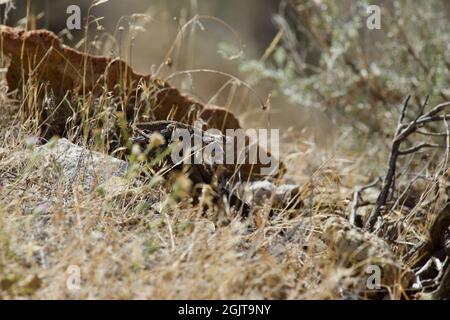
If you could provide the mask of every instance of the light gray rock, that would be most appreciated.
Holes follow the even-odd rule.
[[[272,207],[280,209],[285,208],[299,208],[302,204],[299,198],[299,186],[290,184],[278,186],[269,181],[257,181],[248,184],[248,185],[241,187],[241,194],[247,202],[257,205],[262,205],[265,203],[269,202]]]
[[[323,222],[324,230],[320,237],[328,244],[330,252],[336,260],[341,266],[354,269],[354,273],[358,271],[362,274],[373,274],[374,268],[380,270],[380,285],[384,287],[391,287],[401,284],[404,288],[409,287],[413,278],[412,272],[399,261],[386,242],[375,235],[354,226],[346,219],[333,215]],[[362,286],[366,285],[364,280]]]
[[[127,172],[127,163],[123,161],[98,152],[91,151],[72,143],[66,139],[62,138],[55,143],[51,142],[36,149],[48,164],[51,162],[56,163],[61,173],[61,178],[66,188],[69,188],[77,183],[81,185],[86,189],[91,190],[97,186],[108,182],[115,177],[124,177]]]

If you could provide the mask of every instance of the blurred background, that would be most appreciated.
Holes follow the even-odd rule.
[[[46,28],[60,35],[68,45],[82,47],[80,41],[85,35],[84,25],[89,12],[90,20],[99,19],[97,23],[91,23],[89,31],[91,41],[97,40],[91,47],[91,52],[119,56],[129,62],[135,70],[144,73],[155,72],[161,64],[166,63],[165,58],[171,47],[176,44],[170,67],[163,68],[162,73],[166,77],[177,71],[207,69],[234,76],[242,80],[247,80],[246,73],[241,70],[242,60],[260,60],[280,29],[273,21],[274,15],[278,13],[282,2],[278,0],[231,0],[227,1],[195,0],[178,1],[174,0],[111,0],[89,9],[94,2],[90,0],[60,0],[56,1],[44,0],[18,0],[13,2],[16,7],[8,12],[6,24],[24,26],[28,22],[28,28]],[[230,76],[209,72],[201,72],[173,77],[170,82],[205,102],[214,97],[214,104],[227,105],[240,116],[242,122],[247,126],[280,126],[280,112],[274,110],[282,103],[289,111],[290,125],[297,125],[302,117],[300,109],[286,101],[273,101],[274,108],[269,122],[267,113],[262,112],[261,103],[265,103],[270,92],[270,85],[253,83],[255,92],[250,92],[243,86],[236,88],[232,85],[226,86]],[[73,4],[80,6],[82,14],[83,30],[72,30],[69,35],[66,30],[67,7]],[[185,24],[196,15],[202,16],[197,23],[191,23],[177,42],[177,35]],[[5,17],[5,7],[2,6],[2,16]],[[116,44],[110,44],[111,37],[115,39]],[[102,37],[106,33],[112,36]],[[32,18],[26,20],[27,15]],[[116,45],[121,42],[120,48]]]
[[[91,41],[98,40],[90,46],[93,53],[120,56],[132,65],[135,70],[144,73],[155,72],[161,64],[165,63],[166,56],[171,47],[175,45],[174,53],[171,57],[171,65],[161,71],[165,77],[177,71],[200,69],[209,69],[232,75],[242,79],[239,70],[239,59],[260,59],[278,31],[272,20],[273,15],[279,11],[280,0],[232,0],[228,1],[194,0],[179,1],[175,0],[110,0],[92,8],[93,0],[60,0],[56,1],[44,0],[15,0],[13,9],[8,12],[6,24],[26,26],[31,29],[38,28],[46,28],[62,36],[65,43],[82,48],[80,41],[84,38],[85,32],[84,27],[89,13],[91,21],[99,20],[90,24],[89,32]],[[228,76],[206,72],[174,77],[171,82],[189,92],[204,102],[209,101],[230,78]],[[66,30],[67,7],[74,4],[81,7],[83,30],[72,30],[69,35]],[[230,88],[226,88],[217,97],[216,104],[225,104],[229,95]],[[202,16],[197,23],[191,23],[177,41],[177,35],[185,24],[196,15]],[[264,100],[268,92],[257,91],[262,95],[257,99]],[[6,6],[2,6],[2,16],[5,17]],[[234,55],[234,51],[240,54],[233,59],[229,57]],[[239,114],[238,105],[232,106]],[[248,94],[242,90],[236,94]],[[255,105],[255,100],[248,103]],[[115,42],[113,46],[111,39]]]
[[[84,27],[89,19],[89,47],[91,53],[119,56],[127,61],[138,71],[145,73],[156,73],[200,100],[230,107],[240,118],[246,127],[276,127],[286,131],[290,128],[306,135],[310,134],[315,141],[325,146],[351,134],[356,137],[386,138],[395,122],[399,106],[408,94],[412,94],[416,107],[429,95],[433,104],[450,98],[448,74],[450,70],[449,46],[450,42],[450,0],[421,1],[417,0],[338,1],[326,0],[187,0],[183,1],[167,0],[79,0],[18,0],[13,1],[0,1],[2,23],[29,28],[48,28],[61,36],[68,45],[82,48],[86,32]],[[66,31],[67,7],[75,3],[81,7],[83,26],[82,30]],[[371,30],[366,25],[369,5],[379,5],[381,12],[381,30]],[[268,106],[269,111],[262,111],[261,104]]]

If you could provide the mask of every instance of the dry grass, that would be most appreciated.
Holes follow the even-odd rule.
[[[0,249],[0,298],[71,299],[276,299],[411,298],[407,291],[413,285],[407,256],[415,246],[426,240],[430,220],[447,200],[445,175],[407,187],[413,173],[420,172],[427,178],[432,177],[443,156],[437,152],[425,159],[426,164],[417,159],[408,159],[397,182],[398,190],[406,190],[404,196],[385,217],[384,227],[372,234],[349,224],[355,187],[369,182],[383,173],[387,155],[386,141],[364,141],[344,131],[340,139],[336,139],[332,149],[320,149],[311,139],[290,131],[283,136],[281,155],[289,169],[283,181],[300,185],[303,206],[298,209],[276,209],[267,204],[253,206],[250,216],[244,219],[220,204],[205,213],[201,205],[192,205],[189,182],[181,175],[174,179],[166,179],[151,171],[135,156],[126,157],[132,165],[128,176],[118,182],[119,188],[109,189],[99,182],[88,188],[80,179],[68,184],[56,159],[42,157],[33,139],[41,130],[43,109],[54,106],[52,99],[42,99],[37,86],[32,80],[25,85],[24,95],[7,95],[4,82],[0,91]],[[113,131],[122,142],[127,136],[119,110],[125,106],[105,94],[99,97],[88,95],[65,101],[62,106],[76,111],[68,125],[68,139],[91,150],[112,154],[110,136]],[[383,269],[382,291],[374,292],[367,289],[367,266],[375,264]],[[80,267],[81,281],[79,290],[71,290],[67,284],[71,266]],[[357,212],[366,218],[378,194],[377,187],[368,190],[364,196],[368,203]],[[116,151],[115,156],[126,158],[124,154]]]
[[[270,207],[257,207],[247,220],[228,215],[222,209],[204,214],[198,207],[192,207],[187,197],[178,197],[169,186],[152,185],[141,177],[130,178],[124,190],[118,194],[107,193],[98,187],[87,191],[79,180],[67,188],[60,170],[54,161],[42,159],[36,149],[25,145],[26,135],[20,125],[14,124],[12,117],[3,117],[0,152],[0,248],[0,278],[2,298],[104,298],[113,299],[134,298],[157,299],[257,299],[334,298],[353,297],[362,293],[360,284],[366,277],[364,270],[338,255],[329,239],[323,237],[325,223],[332,217],[347,216],[352,190],[344,185],[354,179],[352,162],[341,159],[326,159],[325,154],[311,146],[290,146],[297,151],[290,161],[297,174],[287,174],[290,179],[303,186],[304,209],[298,210],[282,210],[270,215]],[[81,267],[81,289],[73,292],[67,288],[68,268],[73,265]],[[400,297],[398,291],[390,297]],[[180,198],[178,202],[169,201],[175,198]]]

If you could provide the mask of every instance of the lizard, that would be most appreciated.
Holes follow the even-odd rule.
[[[161,134],[164,138],[161,147],[166,148],[172,143],[179,141],[186,143],[189,147],[196,146],[195,141],[201,141],[201,145],[197,146],[202,150],[207,146],[218,148],[223,151],[223,159],[227,158],[228,152],[232,152],[233,161],[229,163],[225,161],[215,164],[209,164],[204,161],[196,161],[191,153],[190,169],[193,183],[202,182],[209,182],[212,177],[224,179],[224,182],[232,184],[234,182],[259,179],[263,179],[266,176],[281,177],[286,169],[283,163],[277,161],[277,165],[273,169],[273,174],[262,174],[263,170],[271,167],[260,162],[252,162],[249,149],[250,141],[247,136],[245,140],[245,145],[239,145],[239,140],[237,136],[229,136],[218,134],[213,134],[200,128],[196,128],[189,125],[173,121],[157,121],[149,123],[138,123],[133,126],[133,133],[131,141],[141,146],[144,151],[151,142],[151,134],[156,133]],[[189,133],[189,141],[180,140],[177,130],[183,130]],[[238,162],[238,158],[243,155],[245,161]],[[256,145],[254,150],[258,153],[261,147]],[[190,151],[195,154],[194,148]],[[276,160],[271,154],[272,160]]]

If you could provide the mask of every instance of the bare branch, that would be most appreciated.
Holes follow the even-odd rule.
[[[403,105],[398,122],[399,128],[402,123],[406,115],[406,113],[411,97],[411,95],[409,95],[406,99]]]
[[[404,150],[399,151],[399,155],[406,155],[414,153],[420,151],[421,149],[428,148],[445,148],[445,146],[440,145],[436,144],[426,143],[422,143],[418,145]]]
[[[416,133],[422,135],[427,136],[442,137],[446,137],[447,135],[447,133],[445,132],[436,133],[425,131],[417,130]]]
[[[430,117],[438,114],[445,110],[446,108],[450,107],[450,102],[446,102],[441,104],[440,104],[431,110],[431,111],[424,115]]]
[[[381,213],[381,208],[385,205],[391,188],[395,177],[397,160],[399,155],[399,150],[401,142],[404,138],[400,139],[398,135],[404,135],[405,139],[409,133],[406,132],[414,132],[414,127],[410,124],[407,128],[402,131],[402,125],[411,96],[408,96],[404,103],[399,119],[396,131],[395,136],[392,143],[391,150],[388,162],[388,169],[384,178],[382,188],[380,193],[376,201],[376,205],[374,209],[370,215],[366,223],[366,227],[371,231],[374,227]]]
[[[450,120],[450,115],[446,115],[444,116],[430,116],[426,117],[424,116],[419,119],[416,124],[419,125],[423,125],[432,122],[436,122],[446,120]]]
[[[448,149],[448,147],[436,144],[424,142],[410,148],[402,150],[400,150],[401,144],[405,142],[412,134],[418,131],[418,129],[426,124],[433,122],[444,121],[450,120],[450,116],[445,114],[443,116],[441,113],[450,107],[450,102],[446,102],[438,105],[428,112],[424,114],[424,112],[429,100],[428,95],[413,121],[409,123],[403,123],[405,119],[408,105],[412,96],[408,96],[403,105],[399,118],[395,135],[391,147],[388,163],[388,168],[385,175],[382,188],[377,198],[376,204],[366,223],[366,228],[372,231],[378,219],[381,215],[382,207],[386,205],[389,196],[395,187],[395,178],[396,174],[398,157],[415,153],[425,148],[443,148]],[[439,136],[445,136],[440,134],[439,134]]]
[[[358,208],[366,205],[371,204],[370,203],[362,201],[361,194],[361,193],[370,188],[374,187],[380,182],[380,178],[378,177],[377,179],[370,183],[362,187],[360,187],[356,188],[353,197],[352,210],[350,215],[349,220],[352,225],[356,225],[355,224],[357,213]],[[361,200],[362,202],[359,201]]]

